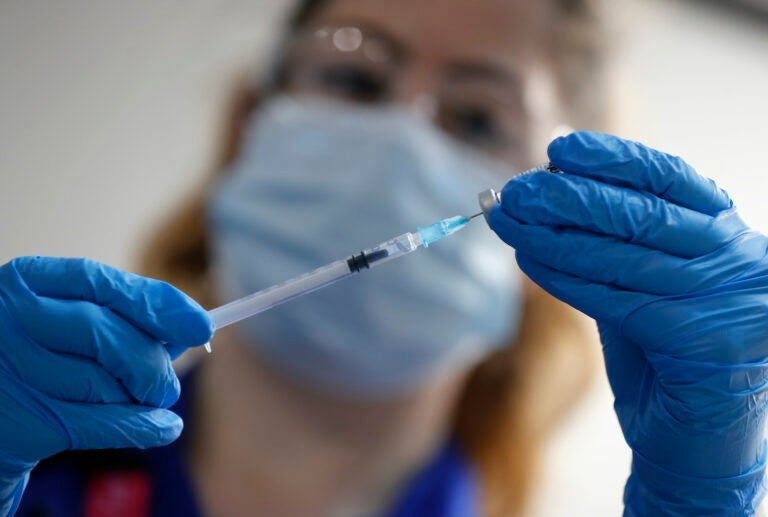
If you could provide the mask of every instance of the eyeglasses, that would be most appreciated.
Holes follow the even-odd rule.
[[[289,42],[277,72],[276,82],[279,89],[298,95],[311,95],[371,105],[398,102],[398,93],[409,64],[407,53],[395,42],[369,29],[357,26],[316,26],[300,31]],[[459,141],[495,158],[513,162],[526,161],[530,148],[529,120],[525,109],[519,81],[483,64],[469,63],[447,67],[441,74],[434,90],[424,96],[429,102],[431,119],[440,128]]]

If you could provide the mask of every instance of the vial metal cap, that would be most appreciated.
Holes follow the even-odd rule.
[[[501,193],[491,188],[486,190],[479,193],[478,196],[479,205],[487,221],[488,212],[495,206],[501,202]]]

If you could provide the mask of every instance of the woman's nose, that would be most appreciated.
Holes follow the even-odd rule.
[[[410,110],[417,113],[430,121],[434,121],[437,115],[437,100],[434,95],[426,93],[421,93],[408,100],[405,104],[408,108]]]
[[[391,101],[408,108],[423,115],[431,121],[435,118],[437,111],[437,99],[438,81],[433,71],[426,67],[409,67],[409,69],[403,71],[393,92]]]

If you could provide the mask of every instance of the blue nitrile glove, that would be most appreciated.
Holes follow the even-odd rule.
[[[90,260],[24,257],[0,266],[0,515],[13,514],[32,468],[38,461],[63,450],[133,447],[146,448],[170,443],[179,436],[183,425],[179,417],[168,409],[178,399],[180,386],[171,364],[171,356],[182,352],[186,347],[205,343],[212,335],[212,321],[198,304],[170,285],[117,270]]]
[[[751,515],[764,495],[763,479],[766,457],[765,412],[768,400],[768,237],[748,227],[740,218],[727,194],[678,158],[608,135],[580,132],[554,141],[548,149],[550,160],[564,174],[536,173],[512,179],[502,191],[502,202],[489,213],[489,225],[506,242],[516,248],[518,265],[537,285],[597,320],[619,422],[633,454],[632,472],[625,493],[625,515]]]

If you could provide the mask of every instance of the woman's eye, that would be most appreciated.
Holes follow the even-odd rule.
[[[318,70],[316,79],[320,81],[323,89],[330,93],[344,98],[361,102],[374,102],[382,100],[386,93],[386,82],[371,72],[360,67],[348,66],[337,66]]]
[[[498,145],[503,139],[503,132],[494,114],[483,108],[467,106],[453,108],[450,113],[444,114],[441,121],[446,130],[458,138],[470,144],[480,146],[489,146]]]

